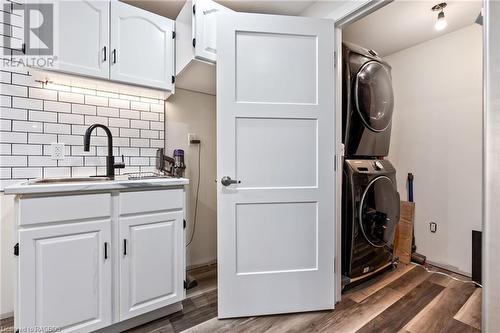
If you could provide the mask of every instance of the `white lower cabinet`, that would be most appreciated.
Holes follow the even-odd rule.
[[[184,286],[185,263],[184,203],[184,190],[174,189],[116,193],[118,200],[109,193],[48,196],[21,196],[17,201],[18,256],[15,325],[21,332],[34,330],[72,332],[90,332],[179,302],[185,297]]]
[[[169,212],[167,213],[141,214],[137,216],[125,217],[120,218],[119,232],[121,241],[120,270],[120,319],[122,320],[183,300],[183,289],[184,273],[181,269],[181,265],[183,246],[178,246],[183,244],[183,212]]]
[[[74,331],[89,332],[111,324],[111,261],[109,257],[109,245],[111,241],[111,220],[83,222],[75,221],[69,224],[39,227],[19,231],[19,245],[20,249],[18,277],[18,321],[20,331],[28,331],[34,327],[48,331],[56,328],[66,332]]]

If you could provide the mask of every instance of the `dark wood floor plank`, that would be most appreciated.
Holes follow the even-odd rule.
[[[443,333],[478,333],[481,331],[480,330],[456,320],[453,319],[447,323],[447,326],[440,332]]]
[[[481,312],[482,288],[475,288],[475,291],[454,317],[454,319],[458,320],[465,324],[469,325],[479,330],[481,329]]]
[[[423,268],[419,267],[415,267],[415,268],[404,274],[401,277],[387,285],[389,287],[403,294],[406,294],[417,286],[422,282],[428,278],[429,278],[431,274],[426,272]]]
[[[405,329],[412,333],[418,333],[422,332],[431,333],[440,333],[447,325],[449,320],[453,320],[453,318],[474,292],[475,288],[472,284],[465,284],[462,282],[452,280],[444,290],[438,295],[419,313],[405,326]]]
[[[397,332],[400,330],[416,315],[440,293],[445,287],[426,281],[424,281],[388,308],[357,331],[357,333],[371,333],[375,332],[380,333],[390,333]]]
[[[347,291],[344,295],[359,303],[368,297],[392,282],[398,279],[409,271],[416,268],[416,266],[412,265],[399,264],[395,270],[388,271],[365,282]]]

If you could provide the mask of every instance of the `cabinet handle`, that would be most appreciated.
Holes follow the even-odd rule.
[[[125,239],[123,239],[123,255],[127,255],[127,240]]]
[[[104,242],[104,259],[108,259],[108,243],[106,242]]]
[[[106,62],[107,60],[107,48],[108,47],[104,46],[103,51],[103,61]]]
[[[114,49],[112,53],[113,53],[113,63],[116,63],[116,49]]]

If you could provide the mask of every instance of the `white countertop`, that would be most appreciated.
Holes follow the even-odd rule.
[[[183,178],[165,178],[143,179],[136,180],[120,179],[119,178],[114,180],[98,181],[91,181],[59,183],[31,184],[28,181],[20,184],[7,187],[4,189],[4,193],[17,195],[24,194],[34,194],[53,193],[70,192],[93,191],[108,191],[117,190],[140,189],[181,186],[189,184],[189,179]]]

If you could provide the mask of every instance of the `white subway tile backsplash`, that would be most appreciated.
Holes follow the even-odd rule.
[[[149,147],[149,140],[147,139],[130,139],[130,146],[133,147]]]
[[[96,106],[89,105],[73,104],[72,107],[72,113],[82,114],[87,115],[96,115]]]
[[[47,100],[51,100],[56,101],[58,97],[58,92],[56,91],[45,89],[30,87],[29,90],[29,97],[31,98]]]
[[[57,122],[58,120],[58,114],[54,112],[44,111],[34,111],[30,110],[29,113],[29,120],[31,121],[52,122]]]
[[[140,113],[139,111],[129,110],[120,109],[120,118],[138,119],[140,119]]]
[[[80,94],[69,92],[59,92],[59,101],[66,102],[74,103],[78,103],[83,104],[84,102],[84,96]]]
[[[140,137],[144,138],[157,139],[159,138],[159,132],[154,130],[140,130]]]
[[[26,133],[17,132],[1,131],[0,134],[0,142],[3,143],[27,143],[28,134]]]
[[[58,161],[58,166],[67,166],[74,167],[83,166],[84,157],[82,156],[72,156],[68,157],[65,157],[67,158]]]
[[[14,85],[1,83],[0,86],[0,90],[1,94],[5,95],[14,96],[27,97],[28,95],[28,88],[24,86]]]
[[[87,125],[100,124],[108,126],[108,119],[107,117],[95,116],[85,116],[85,118],[84,123]]]
[[[122,174],[128,172],[150,171],[154,169],[156,152],[156,147],[164,147],[164,101],[156,99],[93,89],[50,83],[36,82],[26,69],[19,67],[17,70],[0,70],[0,105],[0,156],[1,160],[0,187],[23,181],[28,178],[51,177],[88,176],[105,173],[105,164],[107,152],[107,137],[102,129],[98,129],[92,134],[90,152],[83,151],[83,136],[89,125],[100,123],[108,126],[113,135],[113,154],[118,162],[123,154],[126,168],[116,171]],[[53,142],[65,143],[65,158],[60,160],[51,159],[52,147]]]
[[[154,121],[158,121],[159,119],[159,115],[158,113],[148,112],[141,112],[141,119],[146,120]]]
[[[123,109],[129,109],[130,107],[130,101],[128,100],[124,100],[112,98],[110,98],[109,101],[109,106],[111,107]]]
[[[84,116],[79,114],[64,114],[62,113],[58,115],[58,121],[59,123],[70,124],[84,124]]]
[[[81,177],[92,176],[97,175],[97,171],[96,167],[73,167],[72,170],[72,177]]]
[[[20,121],[13,121],[12,128],[13,131],[22,132],[42,132],[43,130],[43,123],[38,122]]]
[[[28,143],[33,144],[50,144],[54,142],[57,142],[57,135],[51,134],[28,133]]]
[[[2,168],[4,167],[0,168],[0,178],[3,179],[7,179],[12,178],[11,175],[11,168]]]
[[[130,108],[134,110],[145,111],[149,111],[149,103],[133,101],[131,101],[131,103]]]
[[[12,147],[12,155],[22,155],[29,156],[38,155],[42,155],[42,147],[41,145],[31,144],[13,144]]]
[[[138,138],[140,137],[140,133],[138,129],[129,129],[121,128],[120,131],[120,136],[123,137],[129,137]]]
[[[12,101],[12,105],[14,108],[27,109],[42,110],[43,108],[43,104],[42,100],[25,98],[23,97],[13,97]]]
[[[44,133],[64,134],[70,134],[71,132],[71,126],[67,124],[57,123],[45,123],[44,126]]]
[[[2,108],[0,111],[0,118],[4,119],[8,119],[27,120],[28,118],[28,111],[26,110],[20,109],[6,108]]]
[[[53,159],[49,156],[28,156],[28,162],[30,167],[35,166],[43,167],[48,166],[56,166],[58,161]]]
[[[69,177],[71,176],[71,168],[69,167],[46,167],[44,168],[43,169],[43,177],[46,178]]]
[[[85,104],[91,105],[102,106],[108,106],[108,98],[99,96],[86,95],[85,98]]]
[[[67,112],[67,113],[71,112],[71,105],[70,103],[62,102],[48,101],[44,101],[43,107],[44,105],[44,110],[50,111],[63,112]]]
[[[130,127],[130,121],[129,119],[115,118],[109,118],[109,126],[118,127],[123,127],[127,128]]]
[[[115,108],[103,107],[97,107],[97,115],[100,116],[111,117],[115,117],[115,118],[119,117],[119,109]]]
[[[2,143],[1,145],[0,143],[0,155],[12,155],[11,144],[6,144]]]
[[[27,179],[32,178],[41,178],[42,176],[42,168],[40,167],[35,168],[33,167],[29,167],[24,168],[12,168],[12,178],[18,178],[16,179],[23,178]]]
[[[0,130],[3,131],[11,131],[12,129],[12,121],[8,119],[0,119]]]
[[[149,129],[149,123],[148,121],[136,120],[131,120],[130,125],[131,128],[144,129]]]
[[[4,155],[0,156],[0,165],[3,167],[20,167],[27,166],[27,161],[28,157],[26,156],[13,156]]]

